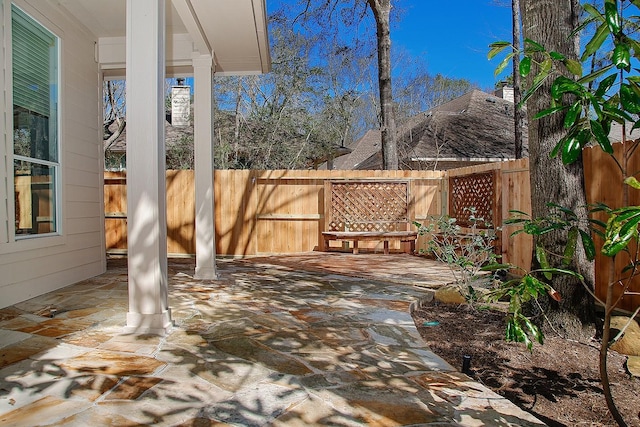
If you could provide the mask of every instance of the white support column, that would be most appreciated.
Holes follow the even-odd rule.
[[[170,331],[172,324],[168,306],[167,248],[164,113],[165,50],[165,0],[127,0],[126,31],[127,56],[126,54],[127,156],[128,275],[129,307],[125,329],[127,333],[164,335]]]
[[[214,175],[213,132],[213,61],[211,55],[201,55],[193,59],[194,77],[194,136],[195,202],[196,262],[194,278],[204,280],[214,280],[218,278],[215,261],[215,228]]]

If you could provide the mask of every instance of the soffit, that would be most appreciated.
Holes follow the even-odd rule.
[[[214,55],[217,74],[233,74],[262,73],[270,71],[270,56],[268,46],[266,11],[266,0],[167,0],[166,23],[166,36],[168,41],[174,37],[189,37],[193,43],[193,53]],[[99,39],[114,39],[126,36],[126,0],[58,0],[61,5]],[[206,48],[213,50],[205,53]],[[167,57],[168,62],[174,58]]]

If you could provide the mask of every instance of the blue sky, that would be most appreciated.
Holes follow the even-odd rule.
[[[452,78],[464,78],[479,85],[482,89],[492,89],[497,81],[493,73],[501,58],[496,58],[491,61],[487,60],[488,45],[495,40],[511,40],[511,12],[510,7],[496,5],[499,3],[511,5],[508,1],[482,0],[392,0],[394,7],[391,14],[398,13],[400,18],[391,29],[392,49],[407,50],[412,56],[421,57],[427,65],[428,72],[432,75],[440,74]],[[297,0],[267,0],[268,12],[280,6]]]
[[[500,40],[511,40],[511,7],[499,6],[493,0],[459,0],[455,1],[441,0],[397,0],[398,7],[405,9],[400,21],[392,31],[392,48],[402,46],[416,56],[423,55],[430,74],[440,74],[453,78],[465,78],[477,84],[482,88],[493,88],[498,79],[494,78],[494,71],[502,57],[487,61],[488,44]]]

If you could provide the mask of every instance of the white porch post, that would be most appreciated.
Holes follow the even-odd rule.
[[[168,307],[166,200],[164,119],[165,43],[165,0],[127,0],[126,31],[126,48],[127,161],[128,247],[128,281],[129,309],[127,314],[125,332],[139,334],[146,333],[163,335],[168,332],[172,325],[170,311]]]
[[[215,261],[215,218],[214,191],[213,118],[213,61],[211,55],[201,55],[193,59],[194,77],[194,151],[195,185],[195,204],[196,262],[194,278],[204,280],[214,280],[218,278]]]

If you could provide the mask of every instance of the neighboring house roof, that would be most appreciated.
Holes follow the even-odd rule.
[[[193,137],[194,130],[192,120],[190,126],[172,126],[168,119],[165,123],[165,146],[168,147],[178,142],[185,137]],[[107,140],[103,141],[104,149],[114,153],[122,153],[126,152],[126,146],[127,142],[126,140],[127,128],[125,127],[119,137],[111,144],[107,147]],[[112,123],[109,127],[109,132],[115,132],[117,125],[116,123]]]
[[[371,155],[380,150],[381,138],[379,130],[369,130],[359,139],[347,147],[351,150],[351,153],[334,159],[334,169],[339,170],[349,170],[356,169],[359,164],[371,156]]]
[[[398,151],[401,169],[431,168],[444,169],[460,166],[460,163],[471,164],[510,159],[514,158],[514,135],[513,122],[514,106],[513,102],[478,90],[474,90],[462,96],[410,118],[398,127]],[[353,151],[350,155],[335,159],[334,163],[335,169],[380,169],[382,165],[380,145],[380,130],[369,131],[360,139],[349,146]],[[524,128],[524,149],[527,154],[527,132]]]

